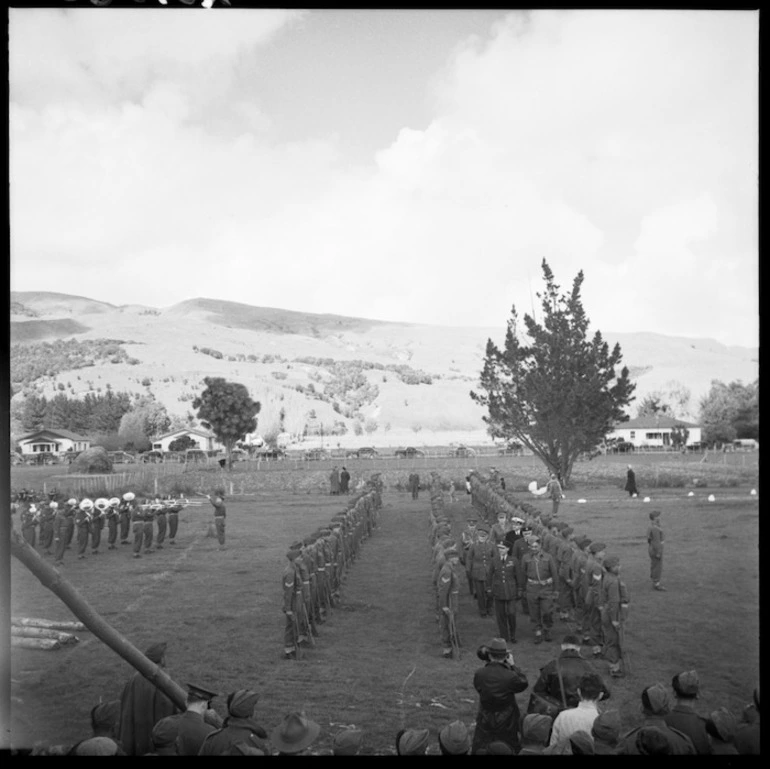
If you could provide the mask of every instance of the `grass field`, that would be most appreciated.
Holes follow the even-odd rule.
[[[255,719],[269,730],[290,710],[302,708],[323,727],[318,746],[329,747],[333,734],[345,724],[365,729],[364,754],[391,751],[397,730],[405,726],[430,728],[434,745],[439,727],[456,718],[472,723],[478,701],[472,686],[476,647],[497,634],[494,619],[479,619],[468,594],[462,594],[458,627],[466,649],[460,661],[442,660],[434,607],[428,530],[430,503],[426,492],[416,501],[393,488],[398,470],[362,460],[346,463],[354,474],[382,470],[386,478],[380,529],[365,543],[343,586],[341,604],[320,628],[319,644],[300,661],[281,661],[283,623],[280,583],[287,545],[330,519],[347,501],[321,492],[328,467],[290,471],[315,474],[305,486],[293,489],[277,466],[261,471],[262,492],[228,499],[228,549],[222,553],[206,534],[210,513],[208,507],[189,507],[182,512],[177,546],[134,561],[127,546],[79,561],[68,550],[63,573],[113,626],[141,649],[157,640],[168,640],[168,673],[180,684],[191,681],[226,692],[248,685],[262,693]],[[758,501],[748,494],[757,477],[734,487],[709,486],[688,497],[689,488],[660,488],[652,495],[666,535],[663,580],[668,593],[651,591],[646,541],[650,505],[622,494],[623,461],[602,470],[613,482],[584,479],[576,465],[576,488],[563,503],[559,514],[580,532],[608,543],[608,553],[619,555],[632,602],[627,633],[633,664],[633,677],[612,683],[610,706],[619,708],[625,726],[636,723],[640,690],[656,680],[668,685],[673,674],[695,667],[703,681],[699,709],[704,713],[724,703],[739,715],[759,677]],[[72,743],[89,733],[89,709],[101,699],[117,698],[132,669],[96,639],[84,631],[79,644],[51,652],[14,649],[11,658],[12,746]],[[13,558],[11,565],[11,614],[73,620],[68,609]],[[533,685],[539,669],[559,650],[557,642],[534,647],[527,619],[520,614],[516,659]],[[511,488],[531,481],[530,467],[507,457],[489,461],[504,472]],[[460,494],[458,502],[446,508],[460,530],[468,510],[468,499]],[[462,459],[454,469],[436,462],[443,477],[461,477],[472,464]],[[643,495],[656,468],[640,469],[637,456],[634,462]],[[14,476],[14,486],[32,486],[37,484]],[[555,640],[570,628],[557,622]],[[518,697],[525,708],[530,690]],[[224,714],[223,698],[214,704]]]

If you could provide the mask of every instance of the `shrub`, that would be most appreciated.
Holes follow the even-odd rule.
[[[113,469],[112,462],[108,456],[107,449],[102,446],[94,446],[82,452],[78,456],[70,467],[72,472],[76,473],[95,474],[100,474],[111,473]]]

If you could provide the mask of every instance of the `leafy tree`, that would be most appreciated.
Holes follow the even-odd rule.
[[[246,434],[255,432],[257,425],[256,415],[261,411],[261,403],[252,400],[244,384],[229,382],[219,377],[207,377],[203,379],[206,389],[193,401],[193,408],[197,409],[197,415],[204,427],[213,431],[218,439],[225,447],[228,467],[232,469],[232,450],[237,442],[245,439]]]
[[[689,430],[683,425],[675,425],[671,431],[671,438],[672,444],[675,449],[682,449],[686,446],[689,435]]]
[[[46,424],[48,403],[46,398],[42,396],[33,395],[26,398],[22,418],[22,422],[23,426],[26,431],[35,431],[47,426]]]
[[[183,435],[173,441],[169,444],[169,450],[172,451],[183,452],[189,449],[197,448],[198,446],[197,442],[189,435]]]
[[[518,314],[513,306],[502,351],[488,339],[484,367],[479,380],[483,393],[470,392],[472,399],[489,410],[484,419],[491,437],[509,440],[515,439],[532,450],[567,486],[576,457],[582,452],[591,452],[605,437],[617,422],[628,421],[624,409],[632,399],[634,389],[625,366],[617,376],[616,371],[622,360],[621,348],[617,343],[611,353],[599,330],[589,340],[588,333],[589,320],[584,310],[580,292],[584,278],[582,270],[576,275],[570,294],[561,294],[548,263],[543,259],[542,268],[547,290],[540,295],[543,317],[541,324],[527,314],[523,318],[530,345],[519,340]]]
[[[663,415],[675,418],[684,418],[689,416],[689,409],[691,394],[690,389],[675,380],[670,380],[663,389],[650,392],[641,400],[637,408],[637,417],[646,417]]]
[[[703,440],[709,444],[730,442],[738,438],[759,438],[759,387],[758,380],[746,386],[740,380],[727,384],[717,380],[712,380],[710,391],[700,400],[700,420],[703,430]]]

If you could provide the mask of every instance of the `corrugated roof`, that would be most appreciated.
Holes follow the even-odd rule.
[[[20,438],[19,441],[26,441],[38,436],[46,434],[66,438],[75,441],[90,441],[90,439],[84,436],[79,435],[71,431],[63,429],[54,429],[44,428],[30,433]]]
[[[643,417],[638,417],[625,422],[615,424],[615,429],[640,429],[663,428],[672,428],[676,426],[689,428],[700,427],[699,425],[670,417],[666,416],[660,416],[652,417],[647,416]]]

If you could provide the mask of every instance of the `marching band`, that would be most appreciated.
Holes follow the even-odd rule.
[[[174,545],[178,529],[180,511],[189,505],[199,506],[200,502],[168,495],[140,499],[132,492],[126,492],[120,497],[77,498],[61,499],[57,491],[46,494],[25,488],[11,497],[12,522],[18,512],[22,536],[29,545],[45,555],[53,555],[56,567],[63,565],[65,551],[71,548],[73,537],[76,542],[78,559],[83,560],[90,545],[92,555],[99,554],[103,531],[106,525],[107,550],[118,550],[118,540],[122,546],[131,544],[128,533],[133,532],[133,556],[138,557],[162,549],[168,535],[168,545]]]

